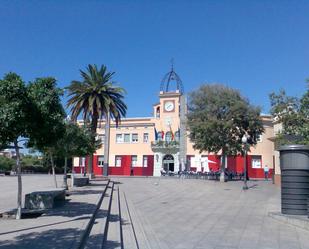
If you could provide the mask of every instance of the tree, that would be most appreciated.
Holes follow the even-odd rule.
[[[200,151],[206,151],[216,153],[220,151],[222,156],[221,165],[221,171],[220,180],[224,182],[224,172],[226,155],[236,155],[243,152],[242,147],[241,138],[245,135],[250,137],[249,141],[251,145],[256,144],[258,136],[264,131],[263,125],[260,116],[260,109],[251,105],[248,100],[243,97],[238,91],[220,84],[214,84],[210,85],[203,85],[197,90],[189,94],[188,115],[188,126],[190,134],[190,138],[194,145],[194,148]]]
[[[115,72],[108,72],[106,66],[102,65],[99,70],[96,65],[88,65],[86,72],[81,70],[80,71],[82,77],[82,81],[72,81],[69,87],[67,87],[69,99],[67,104],[69,108],[71,106],[72,118],[75,122],[81,113],[85,124],[90,126],[91,134],[96,135],[98,120],[105,118],[104,166],[104,175],[108,175],[109,145],[110,117],[114,119],[117,124],[126,114],[127,107],[123,100],[125,91],[122,87],[115,86],[115,82],[111,80]],[[91,153],[88,168],[88,172],[91,178],[92,173],[93,155]],[[93,144],[96,142],[93,138]]]
[[[18,184],[17,202],[17,206],[16,219],[20,219],[22,210],[22,182],[21,173],[20,154],[19,149],[18,140],[21,136],[25,136],[27,135],[30,122],[28,108],[31,106],[27,98],[27,89],[21,77],[14,73],[10,72],[11,73],[6,74],[2,80],[0,80],[0,93],[1,91],[0,100],[0,144],[6,144],[13,143],[16,154],[16,164]]]
[[[65,112],[61,103],[60,97],[62,94],[62,89],[57,88],[55,79],[51,77],[44,78],[38,78],[29,84],[28,89],[28,95],[32,102],[32,117],[35,121],[30,127],[30,137],[29,146],[33,147],[44,153],[49,155],[51,162],[55,184],[57,188],[56,174],[55,176],[54,154],[56,153],[56,146],[59,140],[63,137],[65,130],[64,119],[65,121]]]
[[[16,167],[16,163],[14,159],[5,157],[6,156],[0,156],[0,172],[3,171],[10,171],[14,168],[14,164]]]
[[[85,156],[91,154],[95,152],[97,148],[96,144],[93,143],[94,137],[93,139],[93,134],[83,127],[81,127],[74,123],[66,122],[65,127],[65,132],[61,139],[57,141],[56,150],[56,155],[59,156],[64,157],[64,182],[63,184],[66,189],[68,188],[67,181],[67,166],[68,158],[76,156]]]
[[[309,144],[309,85],[308,89],[300,99],[295,97],[289,96],[286,93],[282,88],[278,94],[272,93],[269,95],[270,99],[271,109],[270,111],[277,121],[282,123],[282,129],[276,136],[276,145],[277,147],[284,144]]]

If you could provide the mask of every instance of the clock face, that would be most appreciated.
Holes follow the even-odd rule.
[[[165,111],[170,112],[174,110],[174,102],[172,101],[166,101],[164,105],[164,107]]]

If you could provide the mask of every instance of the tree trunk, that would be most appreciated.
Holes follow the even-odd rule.
[[[65,156],[64,170],[63,183],[63,189],[64,187],[67,191],[68,190],[67,177],[67,157]]]
[[[17,202],[17,206],[16,219],[21,219],[22,213],[22,182],[21,173],[20,156],[18,144],[18,141],[16,140],[15,139],[14,144],[16,155],[16,165],[17,173],[18,185]]]
[[[57,188],[57,181],[55,172],[55,168],[54,161],[52,153],[50,153],[50,157],[52,169],[52,173],[54,178],[55,187]]]
[[[222,149],[221,162],[220,170],[221,168],[220,177],[220,182],[224,182],[226,181],[225,176],[225,172],[226,158],[225,151],[226,150]]]
[[[104,167],[103,174],[104,176],[108,176],[108,172],[109,164],[108,166],[109,160],[109,156],[110,138],[110,113],[108,112],[106,116],[105,131],[104,151]]]
[[[93,154],[91,154],[88,161],[87,174],[88,172],[89,179],[92,179],[93,177]],[[97,115],[93,115],[91,123],[91,131],[94,136],[95,137],[96,137],[97,127],[98,117]],[[93,143],[95,143],[95,139],[94,137]]]

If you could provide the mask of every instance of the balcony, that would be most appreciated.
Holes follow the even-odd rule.
[[[179,142],[177,141],[152,141],[151,143],[151,147],[154,152],[172,153],[177,153],[179,150]]]

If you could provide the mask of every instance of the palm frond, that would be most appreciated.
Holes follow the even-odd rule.
[[[126,114],[127,107],[124,101],[124,94],[127,92],[122,88],[116,85],[112,79],[115,73],[113,72],[108,72],[107,67],[103,64],[99,69],[97,65],[88,64],[85,71],[80,70],[82,81],[73,80],[69,86],[66,89],[68,93],[69,99],[66,106],[71,108],[72,117],[75,121],[81,114],[84,121],[92,119],[101,119],[110,113],[112,118],[118,123]]]

